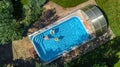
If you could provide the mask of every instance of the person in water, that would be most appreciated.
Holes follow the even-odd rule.
[[[49,40],[49,37],[47,36],[43,36],[44,41],[45,40]]]
[[[59,38],[57,37],[53,39],[56,41],[59,41]]]
[[[50,32],[51,35],[55,34],[55,30],[51,29]]]
[[[43,37],[45,41],[46,40],[53,39],[56,41],[59,41],[59,38],[57,37],[51,36],[56,33],[55,32],[55,31],[56,30],[52,29],[50,30],[50,34]]]

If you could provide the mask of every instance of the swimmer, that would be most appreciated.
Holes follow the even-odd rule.
[[[59,41],[59,38],[54,38],[55,41]]]
[[[50,32],[50,33],[52,36],[55,32],[55,30],[51,29]]]
[[[43,36],[44,41],[45,40],[48,40],[50,38],[47,36]]]

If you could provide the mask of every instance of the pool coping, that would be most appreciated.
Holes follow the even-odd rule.
[[[54,23],[49,25],[44,28],[43,28],[36,32],[30,35],[29,34],[29,39],[32,35],[33,37],[31,41],[32,41],[32,44],[34,44],[33,39],[34,41],[35,36],[36,36],[46,31],[47,30],[48,30],[58,25],[71,18],[75,16],[76,17],[81,21],[81,23],[83,26],[89,37],[89,35],[90,35],[88,31],[87,30],[87,29],[84,24],[82,18],[81,20],[81,16],[77,14],[80,14],[82,10],[78,10],[76,11],[75,11],[72,13],[60,19]],[[46,63],[49,63],[57,59],[63,55],[63,54],[68,53],[73,50],[74,47],[76,48],[80,46],[87,41],[83,41],[85,42],[81,43],[81,45],[74,46],[69,48],[69,49],[66,50],[62,52],[58,53],[57,57],[52,60],[51,60],[48,62]],[[39,57],[41,58],[41,55],[39,54],[37,49],[35,45],[33,45]],[[88,37],[88,39],[89,39],[89,38]]]

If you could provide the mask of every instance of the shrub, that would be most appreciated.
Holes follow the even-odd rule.
[[[21,25],[17,24],[15,20],[14,18],[13,20],[13,14],[12,16],[13,9],[11,3],[7,0],[3,0],[5,1],[0,1],[0,7],[1,5],[0,10],[0,44],[6,44],[12,40],[18,39],[21,38],[21,34],[23,31],[21,27]]]

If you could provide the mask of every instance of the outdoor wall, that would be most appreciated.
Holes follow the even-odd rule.
[[[94,29],[94,31],[96,34],[96,36],[99,36],[106,32],[107,30],[108,25],[106,19],[103,14],[102,12],[97,6],[93,5],[89,5],[83,8],[82,9],[82,10],[85,14],[88,19],[92,25]]]

